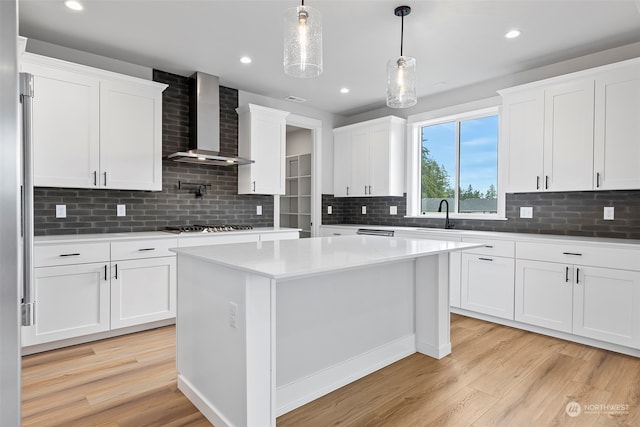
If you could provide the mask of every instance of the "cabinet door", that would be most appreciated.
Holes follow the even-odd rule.
[[[160,191],[162,187],[162,151],[162,113],[161,90],[142,86],[102,80],[100,90],[101,123],[100,128],[100,186],[104,188],[138,190],[151,190]]]
[[[370,178],[370,135],[368,127],[351,131],[351,146],[352,150],[351,155],[351,165],[353,177],[353,191],[348,192],[350,196],[363,196],[368,195],[371,183]]]
[[[391,171],[390,142],[390,129],[388,123],[370,127],[369,138],[369,182],[368,195],[377,196],[390,196],[390,175]],[[399,161],[402,159],[393,159]]]
[[[545,90],[544,159],[544,181],[543,185],[545,190],[562,191],[591,190],[593,186],[593,134],[594,112],[594,80],[588,79],[554,86]]]
[[[114,329],[146,323],[176,317],[176,262],[175,257],[160,257],[156,258],[122,261],[112,264],[111,275],[111,328]]]
[[[608,72],[596,78],[595,97],[596,101],[595,110],[595,181],[597,189],[640,189],[640,118],[640,65],[633,65]]]
[[[504,183],[506,192],[529,192],[541,189],[543,169],[543,140],[544,118],[544,93],[541,89],[520,93],[508,94],[503,97],[503,106],[501,124],[501,131],[504,142],[503,146]]]
[[[34,184],[38,186],[55,187],[94,188],[97,183],[97,175],[99,171],[99,79],[68,71],[26,63],[23,70],[34,74],[33,122]]]
[[[344,197],[349,195],[350,191],[353,191],[352,177],[353,169],[351,166],[351,156],[352,152],[351,139],[351,134],[347,132],[334,133],[334,161],[333,165],[334,171],[334,178],[333,189],[335,197]]]
[[[640,272],[636,272],[590,267],[576,266],[575,270],[573,332],[579,335],[635,348],[640,348]]]
[[[469,254],[462,254],[461,306],[462,308],[494,316],[514,320],[514,260],[510,258],[492,257]]]
[[[26,346],[75,337],[109,330],[110,324],[109,320],[110,288],[108,266],[103,263],[95,263],[52,267],[35,268],[35,313],[36,325],[22,328],[22,345]]]
[[[563,264],[525,260],[516,260],[515,296],[515,320],[530,324],[570,333],[572,329],[573,272],[571,266]]]

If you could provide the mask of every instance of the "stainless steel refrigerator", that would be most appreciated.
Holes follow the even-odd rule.
[[[21,231],[22,227],[20,187],[21,181],[21,145],[19,127],[19,110],[17,48],[18,24],[17,20],[18,6],[17,0],[0,0],[0,426],[20,426],[20,303],[22,267],[19,254],[21,249]]]

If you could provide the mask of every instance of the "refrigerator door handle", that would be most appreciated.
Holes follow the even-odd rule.
[[[32,106],[34,83],[33,75],[26,73],[20,73],[20,100],[22,111],[22,184],[23,188],[22,203],[22,219],[23,257],[22,322],[22,326],[30,326],[35,324],[35,299],[33,269],[33,239],[34,231],[33,208],[33,155],[32,132]]]

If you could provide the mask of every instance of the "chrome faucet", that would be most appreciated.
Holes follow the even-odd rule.
[[[446,199],[442,199],[439,205],[438,212],[442,212],[442,204],[444,203],[446,206],[446,210],[445,229],[449,229],[454,228],[455,224],[449,220],[449,205],[447,200]]]

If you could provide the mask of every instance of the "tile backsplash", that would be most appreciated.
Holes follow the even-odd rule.
[[[506,220],[453,220],[455,228],[469,230],[529,233],[634,239],[640,239],[640,191],[625,190],[554,193],[532,193],[506,194]],[[322,224],[357,224],[441,228],[444,224],[444,219],[405,218],[406,212],[406,197],[337,198],[325,193],[322,197]],[[615,219],[611,221],[602,219],[604,206],[615,206]],[[520,207],[529,206],[533,208],[533,219],[519,218]],[[397,215],[389,215],[389,206],[397,206]],[[332,215],[327,214],[328,205],[332,206]],[[366,215],[361,213],[361,206],[366,206]]]
[[[268,226],[273,226],[273,196],[237,195],[237,167],[193,165],[163,160],[163,190],[159,192],[114,190],[50,188],[40,187],[34,189],[35,235],[72,234],[146,231],[162,230],[165,226],[193,223],[226,223]],[[162,131],[163,157],[173,152],[187,150],[189,142],[189,78],[154,70],[153,80],[170,85],[163,93],[163,122]],[[238,133],[238,119],[235,109],[238,105],[238,90],[220,86],[221,128],[221,151],[237,155]],[[204,190],[203,199],[195,199],[195,188],[178,189],[178,181],[212,184]],[[67,218],[55,218],[56,205],[66,205]],[[115,214],[118,203],[126,205],[126,217],[119,217]],[[256,215],[257,205],[262,206],[263,215]]]

